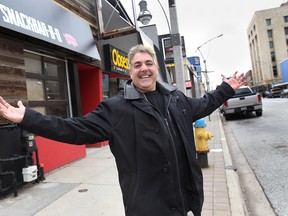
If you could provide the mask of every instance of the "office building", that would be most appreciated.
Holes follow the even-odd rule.
[[[252,67],[252,78],[249,84],[251,86],[255,86],[267,88],[274,84],[283,82],[282,81],[280,69],[280,62],[287,58],[288,58],[288,2],[282,4],[278,7],[259,11],[256,11],[253,17],[247,30],[247,33],[249,41],[250,52]]]

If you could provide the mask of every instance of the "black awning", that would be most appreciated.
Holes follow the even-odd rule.
[[[100,60],[100,56],[94,41],[90,26],[85,21],[49,0],[12,0],[1,0],[0,5],[0,26],[48,42],[88,56]]]

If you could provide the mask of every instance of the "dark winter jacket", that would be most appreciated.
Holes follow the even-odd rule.
[[[167,119],[161,115],[148,103],[143,94],[137,90],[129,80],[118,95],[100,103],[95,110],[82,117],[63,119],[50,116],[44,116],[32,110],[27,108],[22,122],[20,126],[24,129],[38,135],[55,140],[67,143],[78,144],[96,143],[100,141],[109,140],[109,144],[116,161],[126,214],[128,216],[161,216],[184,215],[183,210],[175,201],[175,192],[170,170],[170,164],[168,154],[171,143]],[[157,90],[166,97],[166,111],[175,121],[175,125],[178,129],[185,148],[191,173],[190,178],[193,183],[192,187],[185,189],[191,198],[189,208],[195,215],[200,216],[203,203],[203,184],[202,173],[197,162],[193,131],[193,122],[212,113],[216,109],[226,100],[233,96],[234,90],[224,81],[216,90],[206,94],[200,99],[186,97],[183,93],[172,86],[157,82]]]

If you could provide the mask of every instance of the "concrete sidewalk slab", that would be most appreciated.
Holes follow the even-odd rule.
[[[38,212],[35,216],[73,216],[105,216],[125,216],[122,201],[121,192],[119,186],[111,185],[85,184],[81,184],[58,199],[45,208]],[[79,192],[84,191],[86,192]]]
[[[51,182],[74,183],[78,182],[80,184],[39,212],[34,216],[52,216],[56,215],[69,216],[81,216],[79,215],[87,216],[98,215],[113,216],[115,215],[124,216],[124,209],[122,200],[122,196],[118,180],[118,174],[114,158],[108,146],[98,149],[88,148],[86,157],[66,166],[60,170],[47,175],[46,181]]]
[[[31,216],[42,210],[44,208],[57,200],[65,194],[72,190],[80,184],[76,183],[74,184],[68,183],[60,183],[40,182],[42,183],[29,184],[25,186],[18,190],[18,194],[17,198],[12,195],[7,198],[0,200],[0,216]]]

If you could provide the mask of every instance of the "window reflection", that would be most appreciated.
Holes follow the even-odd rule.
[[[109,76],[110,75],[103,73],[102,78],[102,82],[103,90],[102,88],[103,94],[103,100],[108,99],[109,97]]]
[[[66,98],[65,89],[63,83],[56,81],[46,81],[46,88],[47,100],[65,100]]]
[[[45,97],[44,90],[44,85],[42,80],[37,79],[33,79],[27,78],[26,81],[27,88],[28,100],[41,101],[43,101]]]
[[[60,79],[63,79],[65,76],[65,72],[64,74],[65,68],[64,62],[62,62],[56,59],[50,59],[46,57],[43,59],[44,63],[44,71],[48,76],[52,76],[57,77]]]
[[[41,61],[41,57],[31,53],[25,53],[25,55],[24,59],[26,72],[40,74],[42,74]]]

